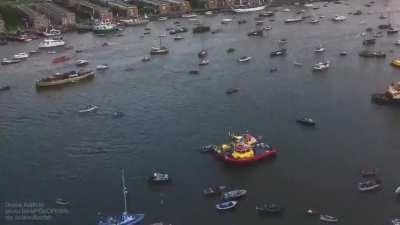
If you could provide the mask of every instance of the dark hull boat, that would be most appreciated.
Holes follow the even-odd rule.
[[[93,71],[89,70],[82,70],[78,72],[72,71],[61,74],[57,74],[44,78],[41,79],[36,82],[36,87],[39,88],[54,86],[58,86],[67,84],[74,83],[84,80],[92,79],[95,75]]]
[[[226,90],[226,94],[230,95],[238,92],[240,90],[236,88],[230,88]]]
[[[208,26],[198,26],[194,28],[193,27],[193,32],[194,34],[199,33],[209,32],[210,31],[210,27]]]
[[[374,39],[366,39],[361,43],[365,46],[374,45],[376,43],[376,39],[372,38]]]
[[[257,213],[261,215],[266,215],[270,214],[271,215],[275,214],[279,214],[283,212],[283,208],[280,206],[276,204],[272,203],[268,203],[268,204],[257,205],[256,208]]]
[[[158,47],[160,48],[154,47],[153,46],[150,52],[151,55],[164,55],[169,53],[169,52],[168,48],[164,47]]]
[[[310,118],[300,118],[302,119],[297,119],[296,122],[300,124],[310,126],[314,126],[316,125],[315,121],[314,121]]]
[[[157,184],[162,184],[169,183],[171,180],[168,174],[165,174],[156,172],[154,173],[148,178],[148,182],[150,183]]]
[[[361,192],[365,192],[379,190],[381,186],[380,182],[378,180],[372,179],[373,180],[362,181],[364,182],[359,182],[358,186],[358,190]]]
[[[207,56],[208,52],[207,51],[203,49],[204,50],[202,50],[198,53],[198,57],[201,58],[203,58]]]
[[[10,90],[10,86],[8,85],[4,85],[6,86],[0,86],[0,91],[5,91]]]
[[[209,187],[203,190],[203,194],[206,196],[213,196],[220,195],[226,188],[226,186],[219,186],[217,187]]]
[[[228,191],[230,192],[225,192],[223,195],[223,199],[225,200],[229,200],[238,199],[245,196],[247,193],[247,191],[243,189],[237,189],[239,190]]]

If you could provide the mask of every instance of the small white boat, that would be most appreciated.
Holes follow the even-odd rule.
[[[398,186],[395,190],[395,194],[399,195],[400,193],[400,186]]]
[[[29,54],[25,52],[21,52],[23,53],[18,53],[13,56],[14,59],[25,59],[29,57]]]
[[[314,49],[315,54],[316,53],[321,53],[325,51],[325,50],[326,49],[321,46],[320,46]]]
[[[248,56],[244,56],[240,58],[239,57],[238,62],[240,62],[241,63],[250,61],[252,58],[253,57]]]
[[[320,71],[327,70],[330,66],[330,61],[325,61],[327,62],[320,62],[316,64],[313,65],[312,68],[314,71]]]
[[[346,17],[345,16],[341,16],[337,15],[333,17],[332,20],[332,21],[339,22],[346,20]]]
[[[286,23],[295,23],[303,21],[303,18],[301,17],[297,18],[289,18],[284,21]]]
[[[87,108],[79,110],[78,112],[81,113],[87,113],[96,111],[98,108],[97,106],[93,105],[89,105]]]
[[[266,26],[262,28],[265,30],[271,30],[273,28],[270,26]]]
[[[288,12],[292,11],[288,8],[286,8],[281,11],[283,12]]]
[[[208,59],[205,59],[201,60],[202,61],[198,64],[201,66],[208,65],[209,64],[209,60]]]
[[[213,15],[213,12],[211,11],[207,11],[206,10],[205,15]]]
[[[97,66],[96,69],[99,70],[105,70],[109,68],[110,67],[106,64],[101,64]]]
[[[56,202],[57,205],[65,206],[69,204],[69,202],[63,199],[59,198],[57,198],[55,202]]]
[[[79,59],[81,60],[77,60],[76,63],[77,66],[84,66],[89,64],[89,61],[84,59]]]
[[[324,222],[326,222],[335,223],[339,221],[338,218],[332,216],[321,214],[320,216],[320,220]]]
[[[168,17],[159,17],[158,21],[159,20],[160,21],[164,21],[168,20]]]
[[[149,56],[145,56],[142,58],[142,62],[147,62],[151,60],[151,58]]]
[[[195,14],[182,14],[182,16],[180,17],[185,18],[193,18],[198,16]]]
[[[46,30],[45,32],[41,33],[46,37],[58,36],[61,35],[61,31],[56,29],[52,29],[49,31]]]
[[[223,24],[227,24],[233,21],[231,20],[233,19],[227,18],[225,18],[221,20],[222,25]]]
[[[315,18],[311,20],[310,23],[312,24],[316,24],[320,22],[320,20]]]
[[[216,208],[219,210],[226,210],[231,209],[235,207],[236,207],[236,206],[238,202],[236,201],[226,201],[228,202],[224,202],[222,203],[216,204]]]
[[[58,52],[54,51],[49,51],[46,53],[51,54],[56,54]]]
[[[175,35],[174,40],[179,41],[177,40],[182,40],[185,38],[181,36],[176,36]]]

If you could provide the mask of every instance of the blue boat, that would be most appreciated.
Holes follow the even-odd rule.
[[[107,216],[100,218],[98,225],[135,225],[139,223],[143,220],[145,215],[144,214],[140,214],[128,213],[127,210],[127,196],[128,192],[126,187],[125,185],[124,170],[122,170],[122,188],[124,200],[124,211],[121,215],[113,216]]]

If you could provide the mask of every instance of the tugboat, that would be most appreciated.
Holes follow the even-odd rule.
[[[394,82],[389,85],[385,93],[377,93],[372,95],[371,99],[374,103],[379,104],[399,104],[400,102],[400,81],[396,82]]]
[[[58,86],[67,84],[71,83],[75,83],[80,81],[94,78],[94,72],[90,70],[82,70],[78,72],[72,71],[61,74],[57,73],[48,77],[40,79],[41,80],[36,81],[36,87],[38,88],[54,86]]]
[[[143,220],[145,215],[143,214],[138,214],[128,213],[127,208],[127,196],[128,192],[126,187],[125,185],[124,170],[122,170],[122,191],[124,199],[124,210],[122,214],[118,216],[108,216],[100,219],[98,225],[135,225],[137,224]]]
[[[262,215],[266,215],[271,214],[269,215],[275,214],[279,214],[283,212],[283,208],[280,206],[276,204],[272,203],[265,203],[267,204],[258,205],[256,206],[256,210],[258,214]]]
[[[215,147],[214,151],[216,158],[228,163],[236,165],[246,165],[271,157],[276,156],[277,152],[274,148],[265,143],[258,141],[255,137],[248,133],[240,135],[231,135],[231,142],[225,144],[219,145]]]

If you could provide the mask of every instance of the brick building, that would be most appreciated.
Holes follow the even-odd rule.
[[[113,13],[114,16],[125,18],[131,18],[131,19],[140,17],[139,16],[139,13],[138,8],[136,5],[132,5],[118,2],[110,1],[109,0],[108,5]]]
[[[52,25],[57,26],[68,27],[73,26],[76,24],[76,20],[75,13],[69,11],[55,4],[51,3],[38,3],[33,6],[34,9],[43,14],[47,16],[47,17],[50,21]]]
[[[25,22],[25,24],[26,28],[36,30],[47,28],[50,24],[48,19],[45,15],[41,14],[38,12],[27,6],[23,5],[20,5],[15,7],[16,10],[18,14]]]

